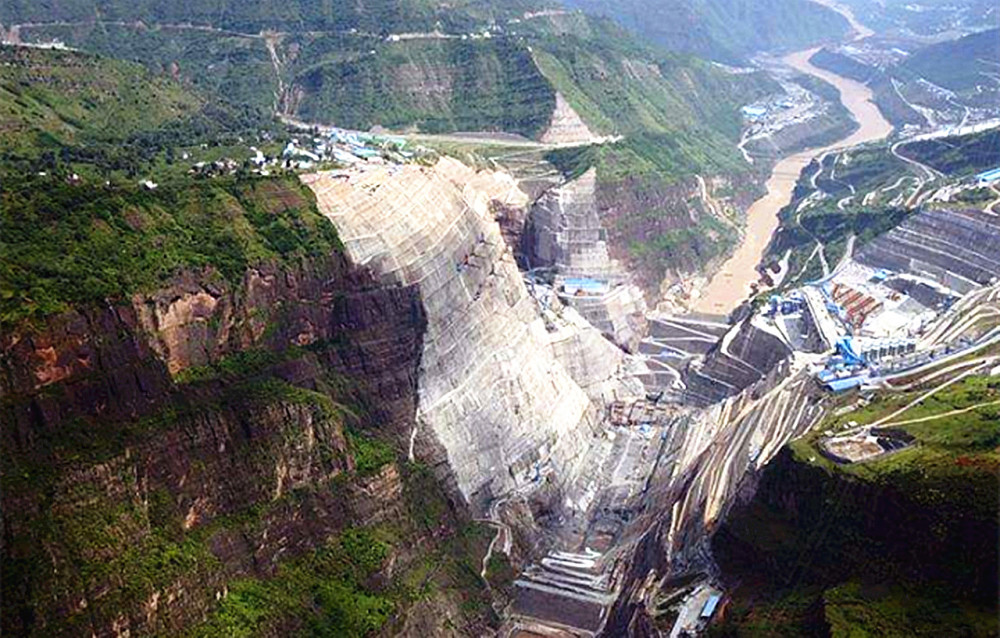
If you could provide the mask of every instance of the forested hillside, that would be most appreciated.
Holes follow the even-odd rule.
[[[691,53],[700,57],[735,64],[741,63],[749,54],[760,50],[801,48],[813,44],[837,39],[849,29],[846,20],[834,11],[808,0],[777,0],[765,3],[751,0],[668,0],[652,3],[634,0],[569,0],[570,4],[586,11],[609,16],[653,43],[669,50]]]
[[[905,78],[917,78],[922,77],[940,86],[955,91],[975,89],[979,85],[989,85],[993,83],[992,77],[996,72],[996,61],[1000,59],[1000,29],[992,29],[972,34],[961,38],[932,45],[919,50],[903,62],[899,68],[900,75]]]
[[[177,0],[166,2],[155,0],[10,0],[0,5],[0,24],[7,25],[40,22],[85,22],[99,20],[109,22],[129,22],[140,21],[150,24],[192,24],[256,34],[260,30],[293,31],[301,30],[334,31],[353,29],[380,34],[404,31],[422,31],[432,29],[439,24],[445,31],[460,31],[476,23],[510,16],[536,8],[541,4],[536,0],[516,0],[500,3],[487,0],[461,0],[444,5],[427,0],[377,0],[361,3],[347,3],[316,0],[254,0],[247,2],[232,0]]]
[[[0,50],[0,165],[9,177],[14,173],[63,170],[108,179],[113,175],[133,177],[158,159],[172,161],[175,147],[217,144],[269,125],[258,111],[184,85],[168,77],[152,73],[138,64],[78,52],[2,46]]]

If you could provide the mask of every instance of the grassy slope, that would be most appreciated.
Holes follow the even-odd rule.
[[[23,35],[39,41],[60,40],[76,48],[114,58],[141,62],[155,74],[173,76],[185,84],[222,97],[230,103],[268,113],[273,107],[277,81],[265,42],[259,38],[199,30],[163,28],[148,26],[85,23],[71,26],[55,25],[25,29]]]
[[[1000,163],[1000,131],[994,130],[957,138],[949,138],[911,143],[901,147],[900,152],[908,157],[915,159],[949,175],[966,176],[997,167]]]
[[[735,148],[742,127],[738,106],[779,88],[762,74],[731,75],[697,58],[661,52],[641,45],[607,20],[588,19],[571,27],[557,20],[535,26],[532,48],[536,62],[544,75],[596,133],[624,136],[623,143],[588,152],[557,152],[551,157],[566,174],[579,173],[585,165],[596,163],[608,179],[655,173],[665,178],[693,173],[699,170],[718,171],[747,169]]]
[[[367,129],[376,124],[398,129],[414,126],[425,132],[496,130],[522,134],[531,137],[540,135],[548,124],[555,100],[552,89],[536,68],[526,47],[511,40],[498,38],[491,40],[423,40],[392,43],[347,41],[310,43],[300,56],[311,63],[293,78],[304,94],[297,110],[297,116],[308,121],[327,121],[351,128]],[[368,53],[369,47],[377,53],[373,56]],[[329,52],[317,51],[325,45]],[[366,50],[350,50],[360,46]]]
[[[138,65],[71,52],[49,51],[5,46],[0,48],[0,135],[0,152],[16,153],[35,147],[52,147],[88,141],[95,138],[126,138],[139,131],[152,129],[197,113],[203,104],[200,98],[167,79],[154,76]]]
[[[699,59],[656,51],[639,45],[608,20],[588,20],[587,30],[562,18],[560,23],[538,28],[538,39],[533,45],[534,57],[545,75],[595,132],[624,136],[620,142],[584,149],[564,149],[551,152],[545,157],[569,178],[595,165],[603,202],[630,202],[637,210],[620,212],[607,221],[620,254],[626,255],[630,267],[655,287],[670,270],[697,271],[730,248],[738,235],[732,226],[707,214],[696,201],[685,201],[684,188],[672,193],[679,181],[697,174],[745,174],[750,168],[735,149],[741,127],[738,106],[778,88],[761,75],[731,75]],[[558,26],[562,28],[558,37],[549,34]]]
[[[1000,58],[1000,29],[994,29],[973,34],[953,41],[947,41],[920,49],[901,64],[899,70],[902,76],[915,78],[922,77],[940,86],[956,91],[973,89],[978,85],[992,85],[993,81],[985,73],[996,73],[994,61]]]
[[[839,636],[909,635],[994,636],[996,629],[995,533],[995,506],[1000,464],[1000,413],[994,407],[924,423],[901,426],[917,439],[914,447],[864,463],[839,466],[824,459],[813,446],[820,433],[852,419],[865,424],[914,398],[915,392],[898,396],[882,396],[867,407],[836,418],[830,417],[805,438],[791,443],[791,455],[781,460],[785,499],[797,501],[796,511],[776,505],[775,497],[758,501],[736,514],[716,543],[725,568],[745,582],[734,593],[734,603],[718,633],[735,632],[741,635],[795,635],[807,630]],[[904,418],[918,418],[1000,398],[1000,381],[980,376],[955,385],[907,413]],[[763,489],[772,489],[765,474]]]
[[[245,139],[274,126],[251,108],[236,107],[161,75],[153,74],[137,64],[84,53],[5,46],[0,49],[0,144],[0,170],[11,183],[40,171],[65,176],[75,172],[91,181],[127,181],[133,183],[154,172],[159,182],[176,177],[185,180],[188,166],[174,163],[184,147],[191,151],[191,162],[211,158],[218,146],[240,144],[238,153],[247,154]],[[264,140],[256,140],[259,146],[266,147]]]
[[[99,15],[103,20],[132,22],[138,20],[148,23],[183,23],[206,24],[247,33],[256,33],[263,29],[288,30],[344,30],[352,28],[379,33],[430,29],[440,20],[446,27],[459,29],[468,24],[470,14],[483,18],[518,10],[525,3],[513,2],[502,5],[474,0],[462,0],[444,7],[428,0],[373,0],[362,3],[336,3],[307,0],[206,0],[197,2],[150,0],[10,0],[0,6],[0,22],[7,24],[58,20],[67,21],[87,21]],[[461,11],[450,10],[456,5],[467,10]]]

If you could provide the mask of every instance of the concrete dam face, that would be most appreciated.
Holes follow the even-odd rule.
[[[576,484],[611,446],[600,426],[602,407],[587,394],[599,384],[613,379],[625,356],[582,321],[550,331],[525,284],[492,212],[495,205],[525,207],[529,200],[508,174],[476,171],[447,157],[430,167],[414,165],[318,174],[305,179],[315,192],[322,212],[334,223],[354,263],[370,268],[384,284],[418,284],[428,320],[419,373],[418,429],[410,440],[410,454],[446,465],[463,497],[479,512],[493,499],[533,484],[544,473],[551,473],[566,490],[566,504],[585,509],[587,486]]]
[[[475,169],[445,157],[432,165],[368,166],[305,176],[323,214],[335,225],[353,265],[366,269],[382,286],[415,288],[426,319],[417,374],[416,428],[396,433],[411,459],[430,463],[476,516],[497,530],[489,551],[507,553],[518,570],[505,629],[538,633],[569,627],[573,635],[624,635],[677,602],[678,579],[697,578],[691,605],[713,595],[718,572],[709,541],[735,502],[753,491],[764,467],[789,441],[816,426],[834,403],[819,381],[845,339],[871,340],[882,327],[918,324],[923,341],[966,347],[992,335],[967,334],[981,316],[963,314],[982,294],[995,294],[1000,268],[996,255],[1000,226],[995,218],[964,209],[919,212],[844,261],[827,281],[810,284],[759,309],[742,308],[732,320],[709,315],[652,315],[627,273],[609,257],[594,201],[592,172],[531,199],[508,173]],[[531,267],[521,270],[504,236],[519,238]],[[879,383],[878,374],[904,376],[903,362],[874,366],[870,383]]]
[[[515,613],[593,633],[600,630],[621,590],[627,557],[643,539],[656,538],[681,556],[697,543],[698,531],[718,518],[749,468],[760,466],[816,413],[789,349],[772,347],[772,336],[748,321],[706,333],[719,341],[697,353],[705,362],[698,375],[687,369],[673,370],[635,346],[648,330],[641,293],[607,254],[593,200],[593,174],[543,194],[526,215],[531,253],[551,271],[545,281],[520,271],[497,223],[498,212],[529,208],[530,201],[511,176],[501,172],[477,171],[446,157],[432,165],[375,166],[316,174],[302,178],[316,194],[321,212],[335,225],[351,260],[387,285],[417,285],[427,319],[418,377],[417,427],[407,442],[411,457],[433,463],[474,510],[522,540],[523,572],[516,584]],[[595,295],[566,294],[581,279],[611,281],[611,289]],[[665,348],[674,343],[661,335]]]

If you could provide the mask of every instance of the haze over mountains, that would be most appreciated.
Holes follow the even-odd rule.
[[[617,2],[602,0],[571,0],[570,5],[591,13],[610,16],[654,44],[667,49],[690,53],[703,58],[736,65],[742,64],[751,53],[765,50],[798,49],[814,43],[842,38],[849,28],[846,19],[837,12],[809,0],[780,0],[764,3],[747,0],[699,0],[692,2],[677,0],[649,3],[631,1]]]
[[[844,7],[801,0],[571,1],[291,0],[6,0],[0,10],[0,628],[11,636],[406,636],[957,635],[996,635],[1000,368],[1000,182],[1000,89],[995,7],[981,0],[844,2],[874,35],[856,40]]]

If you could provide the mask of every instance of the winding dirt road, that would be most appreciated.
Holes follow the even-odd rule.
[[[815,67],[808,61],[819,48],[812,48],[790,54],[783,58],[784,63],[803,73],[817,77],[833,85],[840,91],[841,101],[859,124],[859,128],[851,135],[829,146],[802,151],[783,159],[776,164],[766,184],[766,194],[752,204],[747,213],[747,228],[742,242],[735,252],[701,292],[693,307],[695,311],[716,314],[728,314],[747,298],[751,291],[751,285],[759,278],[756,270],[774,233],[779,225],[778,212],[790,202],[795,184],[801,171],[811,160],[831,151],[885,138],[891,133],[892,127],[872,101],[873,94],[867,86],[858,82]],[[854,26],[859,38],[871,33],[867,30]],[[851,16],[847,16],[853,25],[857,24]]]

